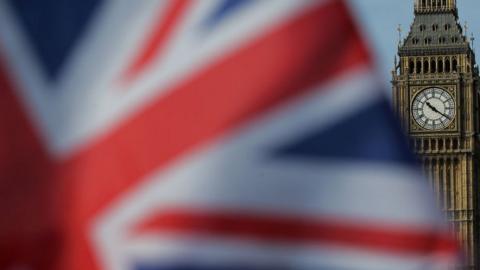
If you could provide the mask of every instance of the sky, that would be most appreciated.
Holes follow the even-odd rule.
[[[362,23],[364,35],[368,38],[370,44],[376,53],[377,63],[384,82],[388,85],[391,78],[391,73],[394,63],[394,57],[397,51],[398,37],[397,27],[400,23],[403,30],[404,38],[408,33],[410,26],[413,21],[413,6],[414,0],[350,0],[358,20]],[[473,32],[477,40],[474,44],[477,55],[477,62],[480,62],[480,0],[457,0],[457,4],[459,11],[460,21],[463,26],[466,20],[469,26],[468,32]]]

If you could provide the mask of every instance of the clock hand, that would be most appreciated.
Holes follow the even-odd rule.
[[[445,115],[445,114],[441,112],[428,102],[427,103],[426,102],[427,106],[435,112],[445,117],[450,120],[452,119],[447,115]]]
[[[443,113],[439,112],[439,114],[440,114],[449,120],[452,120],[449,116]]]
[[[426,102],[427,106],[435,112],[440,113],[435,107],[428,102]]]

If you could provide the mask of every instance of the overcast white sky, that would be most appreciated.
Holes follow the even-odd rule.
[[[358,19],[362,22],[365,33],[370,40],[370,44],[376,49],[378,65],[384,77],[384,81],[388,83],[390,79],[390,72],[392,68],[398,41],[398,34],[397,30],[398,24],[402,24],[404,37],[409,30],[410,25],[413,21],[413,4],[414,0],[350,0],[357,15]],[[465,21],[468,21],[469,27],[469,32],[473,32],[477,39],[475,42],[477,57],[477,62],[480,62],[480,0],[457,0],[459,12],[460,20],[463,26]]]

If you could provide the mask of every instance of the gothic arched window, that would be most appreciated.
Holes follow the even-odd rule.
[[[436,73],[436,62],[437,61],[433,60],[431,62],[431,71],[432,73]]]
[[[448,58],[445,62],[445,72],[447,72],[447,73],[451,71],[450,61]]]
[[[414,63],[415,62],[411,61],[409,63],[409,73],[412,74],[413,74],[415,70],[414,71],[415,67]]]
[[[438,71],[439,73],[443,73],[444,69],[444,63],[442,59],[441,58],[438,62]]]
[[[421,68],[422,64],[421,61],[417,61],[416,64],[416,73],[419,74],[421,73]]]
[[[452,70],[453,72],[457,72],[457,69],[458,63],[456,59],[455,58],[452,62]]]
[[[440,139],[438,142],[438,149],[439,151],[443,151],[444,149],[444,143],[443,139]]]
[[[430,150],[429,149],[429,141],[427,138],[424,142],[424,151]]]
[[[423,64],[424,64],[424,73],[429,73],[429,63],[426,59]]]

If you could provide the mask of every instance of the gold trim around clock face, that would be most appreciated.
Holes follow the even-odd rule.
[[[457,107],[456,94],[452,85],[451,87],[445,86],[430,86],[414,87],[411,92],[410,115],[410,130],[413,132],[431,132],[456,131],[456,121]]]

